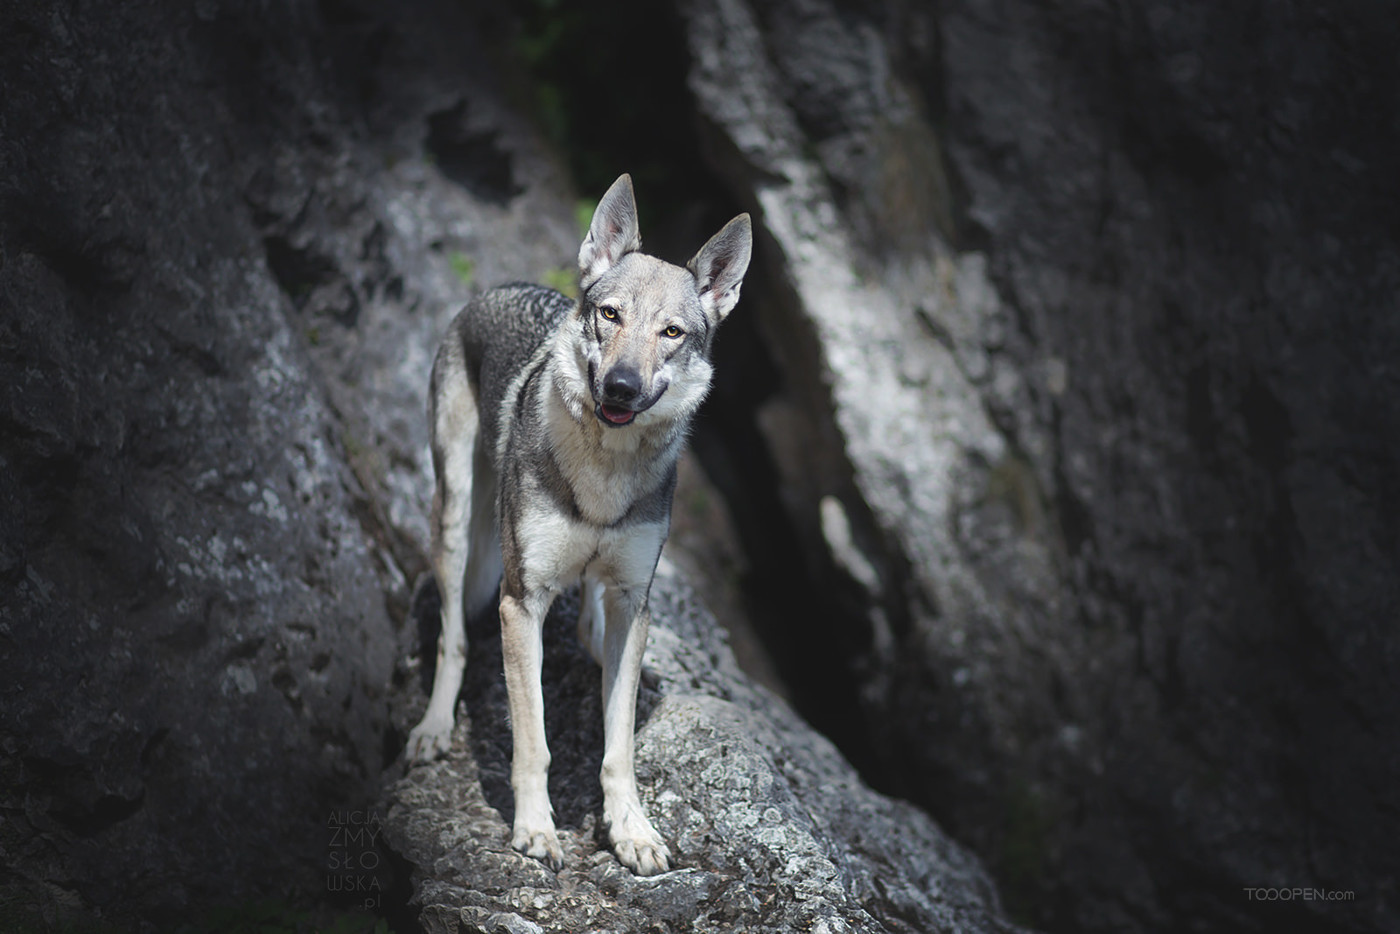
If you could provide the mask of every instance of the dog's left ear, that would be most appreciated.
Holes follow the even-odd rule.
[[[580,288],[585,290],[628,253],[640,249],[639,225],[630,175],[624,173],[612,185],[599,202],[592,219],[589,230],[579,250]]]
[[[729,314],[739,299],[741,284],[750,262],[752,245],[751,217],[745,213],[734,218],[702,247],[686,266],[694,276],[703,309],[712,322],[719,323]]]

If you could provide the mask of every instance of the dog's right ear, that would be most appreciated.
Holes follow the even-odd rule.
[[[626,254],[640,249],[641,244],[632,183],[629,175],[624,173],[612,185],[599,202],[592,219],[589,230],[579,249],[580,289],[585,291]]]

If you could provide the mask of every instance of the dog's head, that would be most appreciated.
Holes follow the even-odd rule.
[[[714,331],[735,306],[751,254],[752,236],[749,215],[741,214],[726,225],[682,268],[642,253],[631,179],[624,173],[601,199],[579,252],[580,298],[573,325],[579,329],[578,358],[596,416],[606,426],[620,428],[633,424],[639,418],[667,420],[688,416],[707,393],[712,370],[709,353]]]

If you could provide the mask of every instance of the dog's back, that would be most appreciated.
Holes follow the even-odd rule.
[[[537,285],[513,283],[492,290],[470,301],[453,321],[434,363],[430,404],[451,395],[448,382],[465,378],[477,405],[483,442],[489,450],[495,450],[501,405],[514,380],[573,308],[573,301],[558,291]],[[430,424],[437,424],[436,413],[432,413]]]

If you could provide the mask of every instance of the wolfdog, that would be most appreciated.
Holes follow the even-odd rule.
[[[431,447],[436,481],[432,517],[432,562],[443,603],[434,685],[425,715],[408,739],[408,758],[427,760],[447,750],[465,662],[464,612],[481,611],[497,593],[513,746],[514,848],[559,869],[563,862],[546,785],[549,762],[541,685],[543,620],[556,595],[574,582],[582,582],[578,635],[602,669],[604,717],[603,817],[617,859],[642,876],[668,871],[671,853],[643,810],[634,776],[633,741],[636,696],[649,625],[648,594],[669,524],[677,460],[693,414],[710,388],[710,352],[716,329],[734,307],[750,260],[752,237],[749,215],[735,216],[682,268],[642,253],[631,179],[624,173],[600,200],[579,251],[579,297],[576,302],[549,288],[507,285],[475,298],[454,320],[435,358],[430,385]]]

